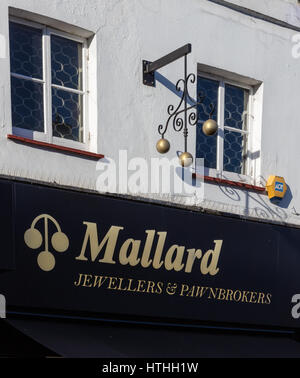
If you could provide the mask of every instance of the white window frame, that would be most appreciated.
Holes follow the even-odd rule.
[[[27,76],[21,75],[11,72],[11,77],[14,77],[39,83],[43,85],[44,120],[44,132],[34,131],[12,126],[12,130],[13,134],[19,136],[39,141],[85,151],[90,151],[90,134],[88,124],[88,103],[89,99],[88,80],[88,46],[87,39],[48,27],[42,24],[21,19],[16,17],[10,16],[9,21],[42,30],[43,67],[43,79],[38,79]],[[82,44],[82,90],[78,90],[58,85],[52,84],[51,65],[51,35],[55,35],[78,42]],[[83,96],[83,112],[82,116],[83,128],[83,142],[80,142],[53,136],[52,117],[52,88],[55,88],[81,95]]]
[[[251,152],[253,149],[253,107],[254,91],[252,86],[232,80],[229,80],[220,76],[198,71],[197,76],[212,80],[213,80],[219,83],[218,96],[218,108],[217,121],[218,125],[217,144],[216,168],[212,168],[204,167],[204,172],[205,176],[228,179],[229,180],[243,182],[253,184],[255,179],[253,161],[251,158]],[[241,130],[231,127],[225,125],[225,85],[227,84],[244,89],[249,90],[248,111],[246,115],[247,131]],[[247,149],[248,153],[244,168],[245,174],[240,174],[233,172],[225,171],[223,167],[224,159],[224,130],[234,131],[235,132],[248,135],[247,142]]]

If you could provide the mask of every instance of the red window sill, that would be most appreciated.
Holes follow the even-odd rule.
[[[95,159],[103,159],[104,155],[76,149],[58,145],[48,143],[34,140],[14,135],[7,135],[8,139],[33,145],[40,147],[44,147],[50,149],[58,151],[61,151],[73,154],[87,157]]]
[[[230,186],[237,187],[241,189],[245,189],[262,193],[266,194],[266,191],[265,187],[257,186],[241,182],[233,181],[225,179],[212,177],[208,176],[204,176],[204,181],[206,182],[210,182],[218,184]],[[203,176],[202,176],[198,174],[194,173],[192,178],[199,178],[203,179]]]

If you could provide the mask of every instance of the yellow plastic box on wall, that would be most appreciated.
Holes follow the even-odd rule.
[[[269,199],[280,199],[284,198],[285,195],[287,190],[287,186],[283,177],[281,177],[272,175],[267,179],[266,189],[268,193]]]

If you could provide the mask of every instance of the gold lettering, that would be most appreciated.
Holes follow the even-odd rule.
[[[194,294],[195,286],[192,286],[192,287],[186,295],[188,297],[194,297]]]
[[[81,282],[81,277],[82,279],[83,274],[80,273],[79,276],[79,280],[76,282],[75,280],[74,284],[75,286],[79,286]]]
[[[145,285],[146,281],[144,280],[138,280],[138,284],[137,289],[138,292],[145,292],[146,290],[146,289],[142,287]]]
[[[155,234],[155,230],[146,230],[147,237],[146,240],[142,256],[141,263],[141,264],[143,268],[147,268],[151,265],[152,261],[153,260],[149,258],[153,244],[153,242]]]
[[[212,293],[213,298],[214,299],[216,299],[218,290],[219,290],[218,288],[214,289],[216,290],[215,292],[213,287],[212,289],[210,286],[209,290],[210,288],[210,293],[208,297],[210,300],[211,296]]]
[[[129,284],[127,288],[127,291],[130,291],[135,292],[136,290],[136,288],[132,289],[131,287],[133,282],[133,279],[129,279]]]
[[[119,278],[119,283],[118,290],[125,291],[127,290],[127,287],[123,288],[125,287],[122,287],[122,286],[124,279],[125,278]]]
[[[109,277],[109,283],[107,288],[110,289],[117,290],[118,288],[114,285],[116,285],[116,281],[119,279],[115,277]]]
[[[236,290],[233,295],[234,301],[239,302],[242,296],[242,295],[241,291],[237,290]],[[237,292],[239,296],[237,300],[236,297],[236,296]]]
[[[120,250],[119,259],[121,264],[124,265],[130,264],[131,266],[135,266],[139,264],[140,260],[138,257],[139,250],[141,242],[140,240],[128,239],[123,244]],[[128,254],[127,256],[128,249],[131,244],[131,250],[128,257]]]
[[[261,303],[264,304],[264,302],[265,294],[260,292],[259,295],[257,302],[257,303]]]
[[[242,298],[242,300],[240,301],[248,303],[248,297],[246,296],[250,293],[247,291],[243,291]]]
[[[183,284],[182,283],[181,288],[180,296],[183,296],[185,292],[187,292],[189,290],[189,286],[185,284]]]
[[[185,272],[187,273],[191,273],[195,259],[195,258],[200,259],[201,259],[202,255],[202,252],[199,248],[196,252],[195,249],[187,249],[188,255],[187,261],[186,263]]]
[[[198,285],[196,293],[196,295],[194,296],[198,297],[202,298],[202,297],[206,292],[208,289],[208,287],[199,287]]]
[[[231,302],[232,300],[233,290],[229,289],[227,290],[226,301],[230,300]],[[231,299],[228,299],[228,295],[230,298]]]
[[[271,299],[272,295],[271,294],[267,294],[266,296],[267,298],[267,302],[266,300],[265,304],[270,304],[271,303]]]
[[[99,262],[107,263],[111,264],[115,264],[113,257],[116,245],[120,230],[125,228],[121,227],[112,226],[105,236],[102,240],[100,244],[98,240],[97,223],[83,222],[87,227],[80,255],[75,259],[78,260],[85,261],[89,260],[85,256],[86,248],[87,250],[88,240],[90,243],[91,260],[94,262],[98,256],[105,244],[107,243],[105,253],[103,259],[99,260]]]
[[[174,269],[176,271],[180,271],[184,268],[184,264],[182,264],[183,255],[185,250],[185,247],[180,247],[177,245],[172,245],[174,246],[170,247],[166,255],[165,262],[165,269],[169,271]],[[176,251],[176,255],[174,260],[173,261],[173,256]]]
[[[98,288],[100,288],[103,284],[108,278],[109,277],[103,276],[99,276],[95,275],[94,278],[94,282],[93,287],[96,287],[98,284]]]
[[[257,294],[256,292],[251,292],[250,301],[250,303],[255,303],[253,304],[257,303],[257,299],[255,298]]]
[[[222,246],[223,242],[222,240],[216,240],[214,241],[215,245],[215,249],[213,250],[208,250],[204,255],[201,261],[201,267],[200,265],[201,273],[205,275],[209,273],[209,274],[213,276],[217,274],[219,272],[219,268],[217,267],[218,261]]]
[[[224,294],[226,294],[226,290],[221,288],[219,290],[218,298],[216,299],[220,300],[224,300],[226,299],[226,295]]]
[[[84,281],[82,285],[84,287],[90,287],[93,285],[90,282],[90,281],[93,277],[93,276],[89,274],[85,274],[84,277],[85,275]]]
[[[165,242],[167,234],[167,232],[160,232],[156,233],[159,235],[159,240],[158,240],[156,249],[153,261],[153,268],[156,269],[160,269],[163,264],[163,261],[161,261],[161,258]]]
[[[158,282],[157,285],[157,289],[155,291],[156,294],[161,294],[163,290],[163,283],[162,282]]]
[[[154,290],[155,282],[151,281],[148,281],[147,290],[146,290],[148,294],[150,291],[151,289],[151,293],[154,293]]]
[[[186,273],[191,273],[196,259],[199,259],[200,270],[203,275],[209,274],[214,277],[219,271],[218,263],[223,243],[223,240],[214,240],[215,245],[214,249],[207,250],[204,256],[201,249],[187,249],[187,257],[185,262],[185,246],[172,245],[168,250],[163,260],[163,253],[167,236],[167,232],[156,232],[156,230],[145,230],[146,238],[143,251],[141,256],[139,256],[141,244],[141,240],[136,240],[132,238],[127,239],[121,246],[119,253],[119,263],[123,265],[137,266],[139,264],[144,268],[148,268],[152,265],[153,269],[160,269],[164,264],[165,270],[178,272],[184,269]],[[99,237],[97,224],[90,222],[82,222],[86,226],[86,230],[83,241],[80,254],[74,259],[82,261],[90,261],[95,262],[97,258],[102,257],[97,261],[109,264],[116,264],[114,257],[117,244],[120,232],[125,227],[111,226],[99,244]],[[158,237],[155,251],[152,259],[151,254],[156,233]],[[94,286],[102,286],[102,279],[95,278]],[[78,281],[73,282],[75,286],[79,286],[82,282],[83,276],[79,276]],[[84,285],[90,285],[90,281],[87,277]],[[146,290],[150,291],[151,286]]]

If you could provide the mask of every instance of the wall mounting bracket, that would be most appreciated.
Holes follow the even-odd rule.
[[[153,62],[147,61],[148,60],[143,60],[143,84],[148,86],[155,87],[155,72],[159,69],[185,56],[191,53],[192,49],[192,45],[190,44],[186,44],[180,48],[161,58]]]

